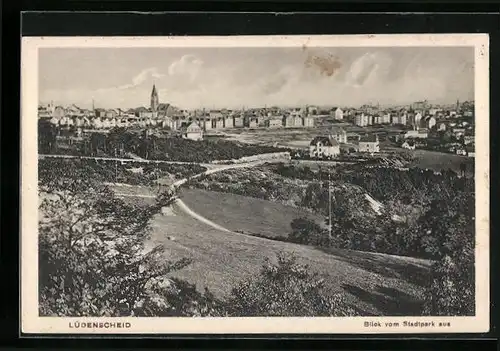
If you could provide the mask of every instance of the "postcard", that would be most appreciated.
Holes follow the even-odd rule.
[[[183,37],[26,37],[22,39],[21,106],[22,136],[21,263],[21,329],[22,333],[89,334],[273,334],[481,333],[489,330],[489,42],[487,34],[364,35]]]

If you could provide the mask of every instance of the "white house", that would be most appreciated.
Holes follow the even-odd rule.
[[[310,143],[310,158],[323,158],[334,157],[340,154],[340,146],[338,142],[334,139],[330,137],[322,136],[318,136],[313,139]]]
[[[436,118],[431,116],[431,117],[427,119],[427,127],[428,129],[432,129],[436,124],[437,123]]]
[[[188,125],[184,132],[183,131],[182,137],[186,139],[197,140],[202,140],[203,138],[203,131],[201,127],[195,122],[192,122],[192,123]]]
[[[343,111],[339,108],[338,107],[335,111],[335,119],[338,120],[343,120],[343,115],[344,115]]]
[[[410,141],[406,141],[402,144],[402,148],[410,150],[415,150],[415,143],[414,143]]]
[[[330,134],[331,138],[335,139],[338,143],[347,143],[347,135],[346,131],[342,128],[338,128],[340,129],[334,129]]]
[[[376,153],[380,152],[379,142],[378,137],[377,135],[369,135],[363,137],[359,140],[359,144],[358,148],[359,152],[363,152]]]
[[[422,117],[421,113],[417,113],[414,117],[414,127],[418,130],[420,127],[420,122],[422,118]]]
[[[423,139],[428,138],[428,132],[425,130],[409,130],[404,134],[404,138],[419,138]]]

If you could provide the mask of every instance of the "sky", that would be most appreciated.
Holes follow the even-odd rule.
[[[41,103],[53,103],[66,106],[72,104],[85,108],[90,108],[94,99],[95,107],[114,108],[149,107],[152,84],[156,85],[160,101],[183,109],[202,108],[226,108],[317,105],[322,106],[358,106],[364,104],[398,105],[426,99],[435,103],[453,103],[457,100],[474,100],[474,52],[472,47],[406,47],[371,48],[361,47],[309,48],[288,48],[44,48],[39,50],[39,99]]]

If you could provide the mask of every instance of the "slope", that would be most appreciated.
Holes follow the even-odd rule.
[[[200,291],[206,287],[219,296],[227,295],[233,287],[243,279],[259,271],[266,257],[273,259],[279,251],[295,252],[303,263],[307,264],[315,271],[323,275],[329,292],[345,292],[350,303],[364,315],[417,315],[425,281],[428,274],[429,262],[421,260],[378,254],[339,250],[325,252],[309,247],[220,231],[194,219],[179,209],[174,208],[175,215],[165,216],[157,215],[153,221],[152,243],[164,245],[167,258],[172,259],[188,257],[193,259],[193,264],[173,274],[195,284]]]

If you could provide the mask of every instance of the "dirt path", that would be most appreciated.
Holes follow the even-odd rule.
[[[200,215],[189,208],[181,199],[177,199],[175,203],[179,208],[181,210],[190,216],[199,221],[202,222],[215,229],[226,232],[233,233],[232,231],[219,225],[208,219]]]

